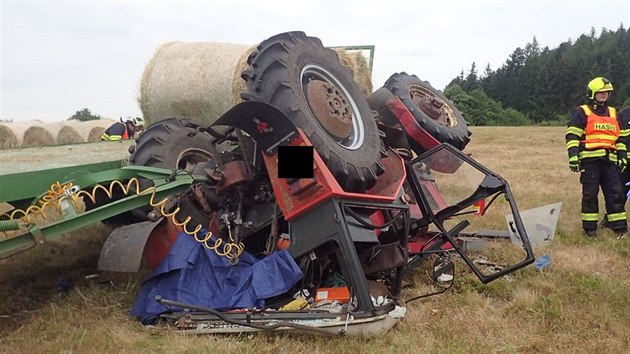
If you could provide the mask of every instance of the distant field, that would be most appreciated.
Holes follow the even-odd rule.
[[[116,142],[96,142],[77,144],[49,146],[43,147],[34,147],[18,149],[0,150],[0,175],[42,170],[60,167],[115,160],[119,159],[122,160],[127,158],[128,154],[128,149],[133,142],[129,140]]]
[[[303,335],[186,336],[162,327],[147,329],[128,316],[128,312],[144,276],[103,274],[97,279],[85,279],[86,275],[95,274],[100,245],[110,229],[99,224],[74,233],[46,246],[0,262],[0,349],[9,352],[152,352],[309,353],[534,353],[627,353],[630,347],[630,240],[618,240],[609,232],[602,231],[599,240],[591,241],[582,236],[579,217],[580,187],[577,174],[571,173],[567,166],[563,127],[473,127],[472,141],[465,151],[478,161],[508,180],[519,208],[523,210],[562,201],[562,210],[553,245],[535,249],[537,255],[548,254],[552,259],[552,269],[541,274],[531,266],[484,286],[469,272],[459,265],[454,286],[447,293],[410,303],[407,309],[407,317],[386,335],[368,340],[356,338],[326,338]],[[419,284],[403,290],[403,298],[422,293],[425,275],[419,272],[407,282]],[[58,296],[58,283],[61,278],[73,286],[67,293]],[[499,218],[490,222],[505,223]]]

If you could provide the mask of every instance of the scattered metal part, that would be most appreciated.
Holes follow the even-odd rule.
[[[182,330],[193,329],[197,328],[197,324],[193,322],[193,321],[189,313],[182,315],[175,323],[175,327]]]
[[[486,246],[486,241],[481,239],[481,238],[476,237],[460,236],[457,240],[459,241],[462,247],[465,251],[474,251],[482,249]]]
[[[498,271],[503,269],[507,267],[506,266],[488,261],[485,257],[481,256],[478,256],[473,262],[479,265],[483,265],[488,267],[492,270],[494,271]]]
[[[192,186],[192,192],[195,199],[199,204],[204,213],[208,213],[208,214],[212,212],[212,209],[209,204],[206,198],[206,196],[202,188],[201,184],[196,184]]]
[[[106,241],[102,249],[98,264],[98,269],[104,271],[133,272],[137,272],[140,267],[144,248],[149,237],[153,230],[162,222],[163,218],[161,218],[156,221],[147,221],[139,223],[122,226],[113,230]]]

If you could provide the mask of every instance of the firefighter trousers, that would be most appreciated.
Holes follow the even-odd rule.
[[[625,186],[627,185],[625,184],[630,182],[630,168],[626,168],[621,174],[621,182],[624,194],[625,195],[627,196],[629,191],[630,191],[630,186]]]
[[[625,204],[626,198],[621,180],[621,174],[616,164],[606,159],[597,158],[595,159],[586,159],[582,161],[582,171],[580,177],[580,181],[582,185],[582,207],[581,216],[583,229],[587,231],[597,229],[598,217],[599,210],[598,205],[598,195],[600,186],[604,196],[606,211],[607,226],[616,231],[627,231],[627,217],[625,211]]]

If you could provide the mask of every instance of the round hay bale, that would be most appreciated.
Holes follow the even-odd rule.
[[[49,134],[53,137],[54,141],[52,145],[56,145],[57,143],[56,144],[57,137],[59,132],[63,126],[63,122],[58,121],[56,122],[48,122],[41,125]]]
[[[24,139],[25,133],[32,125],[42,123],[39,121],[28,121],[24,122],[20,122],[0,123],[0,149],[9,149],[18,148],[22,146]]]
[[[0,149],[10,149],[14,148],[19,147],[20,144],[15,134],[9,125],[4,123],[0,123]]]
[[[81,122],[74,120],[65,121],[62,126],[57,135],[56,140],[56,144],[71,144],[82,143],[86,141],[79,133],[79,127]]]
[[[368,63],[365,57],[359,52],[349,52],[342,48],[333,48],[338,55],[339,58],[342,65],[349,67],[353,75],[354,80],[364,93],[368,96],[372,93],[373,87]]]
[[[25,131],[23,141],[21,147],[49,146],[55,144],[55,139],[51,133],[45,128],[41,125],[33,125]]]
[[[115,120],[109,119],[101,119],[99,120],[92,120],[83,122],[79,122],[75,128],[81,137],[83,141],[88,142],[100,141],[100,137],[103,132],[107,128],[115,122]]]
[[[145,68],[141,81],[138,102],[147,126],[165,118],[176,116],[183,117],[191,117],[210,124],[229,109],[236,102],[240,102],[240,90],[233,85],[241,83],[239,68],[246,66],[248,53],[254,49],[248,45],[228,43],[200,42],[170,42],[159,47]]]
[[[100,141],[101,136],[105,131],[108,128],[106,127],[94,126],[96,127],[92,127],[89,133],[87,140],[89,142],[96,142]]]
[[[242,101],[241,94],[242,92],[246,91],[247,82],[241,78],[242,71],[247,69],[249,65],[247,62],[249,55],[256,50],[257,46],[251,46],[242,54],[237,63],[234,72],[232,80],[232,84],[231,105],[236,105]]]

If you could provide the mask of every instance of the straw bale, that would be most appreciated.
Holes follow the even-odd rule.
[[[55,143],[55,139],[51,133],[42,125],[33,125],[25,131],[23,141],[21,147],[47,146],[54,145]]]
[[[247,87],[247,82],[241,78],[241,73],[248,68],[249,64],[247,62],[248,56],[256,50],[257,46],[251,46],[242,54],[237,63],[234,72],[232,80],[232,85],[231,104],[236,105],[242,101],[241,94],[246,91]]]
[[[94,126],[89,132],[88,138],[87,141],[90,142],[95,142],[100,141],[100,138],[107,128],[106,127]]]
[[[19,147],[20,144],[17,138],[10,125],[4,123],[0,123],[0,149],[10,149],[14,148]]]
[[[355,82],[364,93],[368,96],[372,93],[373,87],[368,63],[365,57],[358,51],[347,51],[342,48],[333,48],[338,55],[341,64],[350,68]]]
[[[0,123],[0,149],[9,149],[18,148],[22,146],[24,139],[25,132],[32,126],[35,124],[41,124],[41,121],[26,121],[24,122],[20,122]]]
[[[228,43],[202,42],[172,42],[161,45],[146,66],[141,80],[138,101],[144,119],[149,125],[165,118],[176,116],[185,117],[191,117],[209,124],[233,106],[235,100],[240,101],[240,92],[234,93],[239,89],[234,87],[235,83],[240,84],[240,71],[236,67],[241,67],[247,56],[253,48],[247,45]]]
[[[79,133],[79,127],[81,124],[81,122],[74,120],[64,121],[62,127],[59,131],[56,138],[56,144],[69,144],[82,143],[86,141]]]
[[[100,141],[100,137],[104,130],[113,124],[116,120],[108,119],[101,119],[99,120],[92,120],[79,123],[75,128],[78,133],[83,141],[88,142]]]
[[[56,141],[52,144],[54,145],[56,144],[57,136],[59,132],[63,126],[64,123],[61,121],[58,121],[54,122],[48,122],[40,125],[53,137],[53,138]]]

